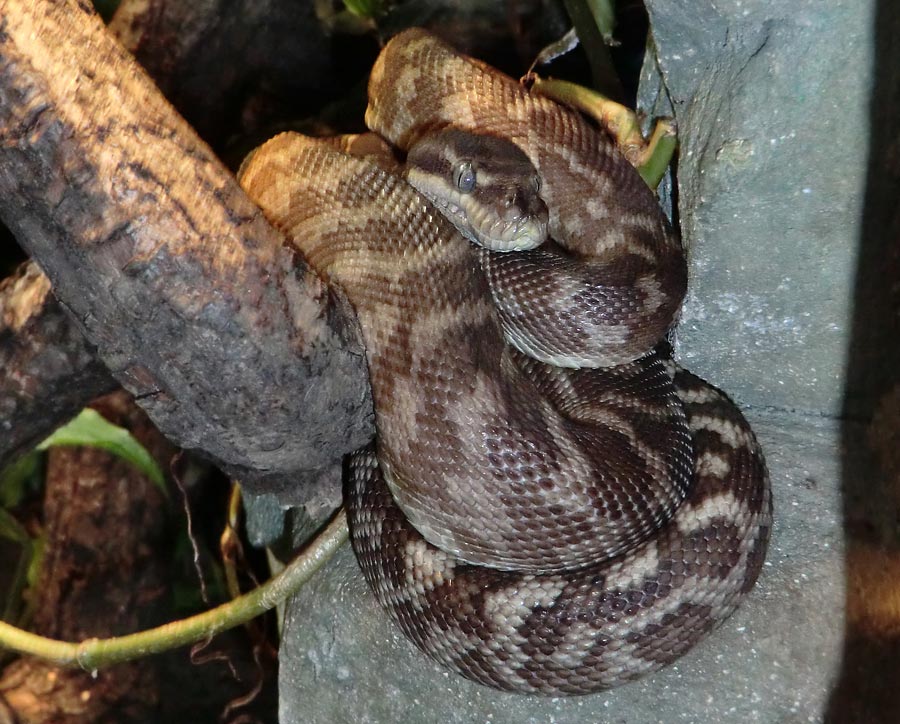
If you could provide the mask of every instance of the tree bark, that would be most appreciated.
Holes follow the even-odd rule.
[[[94,351],[50,292],[50,282],[33,262],[23,265],[14,276],[0,282],[0,369],[5,371],[0,377],[0,461],[10,459],[31,449],[60,424],[76,414],[88,401],[115,388],[116,384],[104,365],[97,360]]]
[[[364,353],[350,306],[333,290],[328,289],[264,218],[210,151],[162,97],[147,76],[111,38],[94,12],[72,0],[0,1],[0,216],[52,281],[54,292],[117,380],[133,394],[162,432],[182,447],[201,450],[253,492],[276,492],[287,502],[304,502],[295,480],[334,473],[341,457],[372,437],[372,419]]]

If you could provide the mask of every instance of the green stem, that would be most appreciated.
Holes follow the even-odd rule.
[[[595,91],[571,82],[553,79],[544,79],[533,73],[527,76],[533,90],[555,101],[579,110],[592,118],[612,135],[618,148],[651,188],[656,189],[667,169],[677,146],[676,128],[674,122],[668,119],[658,119],[649,143],[644,141],[637,116],[632,110]]]
[[[636,166],[638,172],[651,189],[656,189],[664,176],[677,147],[677,134],[674,122],[666,119],[658,119],[652,135],[639,162]]]
[[[232,481],[232,485],[228,503],[227,518],[220,540],[220,549],[226,581],[227,590],[232,598],[238,598],[241,594],[236,564],[236,556],[240,554],[240,543],[237,530],[241,504],[241,489],[238,481]]]
[[[615,28],[615,4],[614,0],[585,0],[584,4],[588,7],[594,19],[596,25],[608,45],[612,42]]]
[[[261,586],[238,598],[201,614],[152,629],[128,635],[105,639],[89,639],[79,643],[64,642],[43,637],[0,622],[0,646],[53,661],[63,665],[77,665],[89,670],[138,658],[209,638],[224,630],[240,625],[272,608],[300,588],[337,550],[348,538],[346,515],[341,509],[317,538],[280,573]]]
[[[624,91],[614,68],[608,46],[604,41],[603,32],[608,31],[611,35],[612,27],[598,28],[598,21],[589,5],[583,0],[564,0],[565,7],[574,26],[587,56],[591,70],[594,86],[610,96],[617,98],[624,98]]]

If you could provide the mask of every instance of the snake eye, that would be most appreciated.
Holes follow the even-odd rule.
[[[461,161],[454,166],[453,172],[454,182],[458,190],[464,194],[469,193],[475,188],[476,182],[476,173],[470,161]]]
[[[536,175],[532,179],[532,185],[534,193],[539,193],[541,189],[541,180],[540,176]]]

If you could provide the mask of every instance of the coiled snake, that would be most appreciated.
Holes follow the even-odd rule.
[[[372,71],[367,125],[407,156],[408,178],[431,202],[411,188],[388,157],[364,158],[336,151],[340,143],[283,133],[260,148],[243,169],[242,183],[321,275],[342,288],[356,310],[365,341],[376,413],[377,447],[353,455],[346,495],[353,546],[369,585],[409,638],[435,660],[479,682],[502,689],[550,695],[589,693],[616,685],[674,661],[726,618],[754,584],[765,556],[771,521],[771,500],[763,456],[746,420],[724,394],[674,364],[664,338],[682,300],[686,276],[681,250],[648,188],[605,137],[577,114],[536,96],[496,70],[461,55],[426,32],[411,29],[388,43]],[[467,242],[444,214],[481,245]],[[488,192],[491,214],[475,190]]]

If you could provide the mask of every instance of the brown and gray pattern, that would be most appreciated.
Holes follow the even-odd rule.
[[[244,183],[267,213],[297,243],[309,263],[329,281],[341,285],[356,310],[364,337],[375,405],[379,461],[392,492],[412,522],[430,542],[470,562],[507,569],[543,572],[568,568],[588,558],[613,556],[651,535],[683,500],[690,482],[693,452],[683,410],[660,355],[651,353],[627,365],[590,372],[542,366],[505,344],[491,297],[475,251],[438,212],[401,179],[364,160],[336,152],[330,144],[283,133],[257,151],[243,172]]]
[[[243,183],[324,279],[341,287],[356,310],[365,341],[376,412],[377,446],[353,458],[346,497],[353,545],[372,590],[412,640],[432,658],[474,680],[497,688],[550,695],[586,693],[617,685],[674,661],[726,618],[753,586],[763,561],[771,524],[771,500],[763,456],[745,419],[722,393],[674,365],[662,337],[683,295],[684,267],[678,246],[644,184],[598,133],[572,114],[524,93],[509,78],[456,54],[432,37],[413,30],[390,42],[373,72],[372,91],[392,94],[398,115],[424,113],[423,127],[399,132],[374,97],[368,120],[399,145],[454,122],[459,128],[511,136],[539,170],[553,238],[566,249],[494,255],[503,258],[545,252],[522,282],[492,269],[441,214],[407,184],[381,146],[374,161],[343,154],[359,142],[323,142],[283,133],[259,149],[243,170]],[[588,296],[601,321],[584,323],[593,332],[604,331],[617,365],[578,370],[547,364],[530,344],[510,345],[510,328],[528,328],[496,308],[501,285],[522,283],[521,299],[537,290],[547,268],[565,257],[585,259],[589,274],[572,262],[577,284],[618,290],[610,297]],[[558,294],[563,273],[539,293]],[[567,174],[571,184],[564,189],[549,178]],[[592,273],[606,270],[607,279],[595,283]]]
[[[522,149],[542,176],[541,195],[549,210],[549,234],[556,243],[518,254],[484,254],[483,261],[510,342],[543,362],[570,367],[605,366],[631,361],[650,351],[672,323],[686,290],[686,267],[680,244],[670,229],[651,191],[605,135],[581,116],[523,88],[517,81],[462,55],[423,30],[415,29],[398,34],[383,50],[371,73],[366,121],[369,128],[403,150],[412,150],[421,139],[449,127],[510,140]]]
[[[725,395],[695,376],[681,369],[675,371],[675,384],[686,411],[698,454],[692,491],[661,534],[625,554],[569,572],[541,575],[505,573],[469,565],[428,544],[411,526],[391,498],[371,451],[362,451],[353,458],[347,494],[353,545],[372,591],[412,641],[435,660],[480,683],[511,691],[548,695],[586,694],[619,685],[674,661],[725,620],[754,585],[765,556],[771,522],[771,501],[763,458],[748,424]]]

